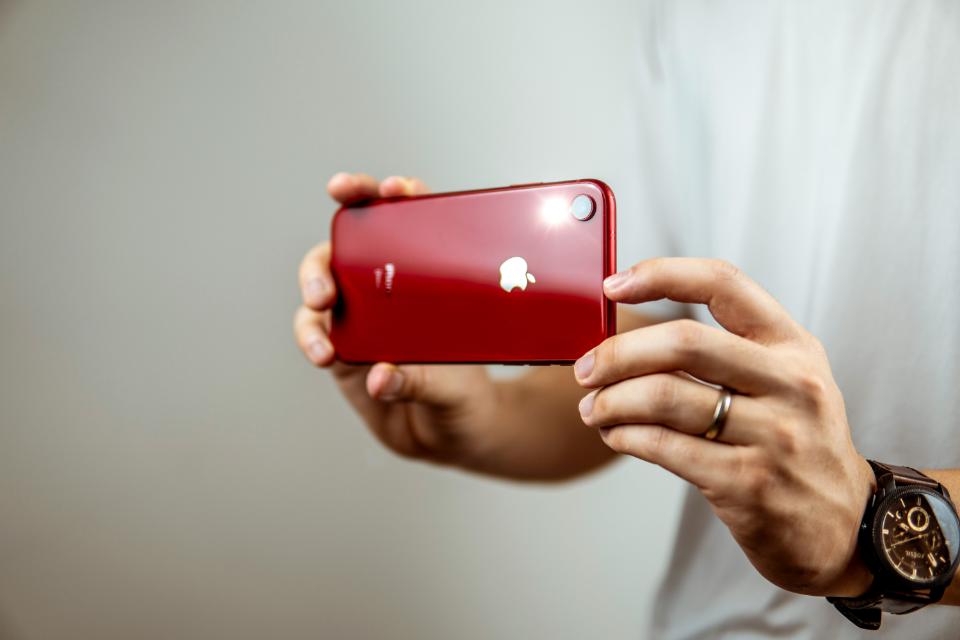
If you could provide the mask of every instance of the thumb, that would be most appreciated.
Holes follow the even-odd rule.
[[[372,398],[385,402],[413,401],[436,406],[450,406],[457,403],[463,395],[462,385],[457,384],[453,376],[438,375],[436,368],[419,365],[397,365],[386,363],[377,363],[368,374],[366,382],[367,391]]]

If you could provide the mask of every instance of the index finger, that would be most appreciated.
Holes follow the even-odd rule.
[[[720,260],[692,258],[656,258],[640,262],[630,269],[613,275],[604,281],[604,291],[610,300],[625,303],[639,303],[667,298],[679,302],[705,304],[718,323],[728,330],[743,337],[763,342],[775,342],[800,336],[802,330],[783,307],[763,288],[730,263]]]

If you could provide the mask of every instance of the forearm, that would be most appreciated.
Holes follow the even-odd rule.
[[[569,479],[592,471],[609,463],[616,456],[597,436],[596,432],[583,426],[577,407],[585,391],[576,383],[571,367],[536,367],[519,378],[497,383],[498,410],[490,427],[492,437],[486,438],[487,449],[477,452],[475,459],[466,465],[474,471],[512,479],[550,481]],[[622,311],[617,318],[620,332],[656,323],[657,319]]]
[[[954,506],[960,508],[960,473],[960,469],[945,469],[941,470],[925,470],[924,473],[940,482],[947,490],[950,493]],[[960,606],[960,572],[958,572],[941,600],[941,604],[947,604],[956,606]]]

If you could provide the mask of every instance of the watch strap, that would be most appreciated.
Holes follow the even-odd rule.
[[[938,588],[905,592],[884,591],[875,583],[867,592],[860,596],[854,597],[831,597],[827,598],[843,615],[862,628],[871,629],[879,629],[882,611],[898,615],[910,613],[929,605],[938,602],[942,597],[945,588]]]
[[[892,465],[871,460],[867,460],[874,470],[878,483],[878,489],[883,484],[892,480],[896,486],[913,485],[925,486],[938,491],[944,491],[940,483],[914,468],[903,466]]]
[[[827,597],[827,600],[843,615],[858,627],[869,630],[877,630],[880,628],[882,619],[882,611],[879,605],[879,601],[873,604],[866,603],[862,606],[856,606],[850,602],[854,599],[859,603],[859,599]]]

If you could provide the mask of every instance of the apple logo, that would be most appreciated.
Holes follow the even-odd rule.
[[[527,271],[528,267],[526,260],[521,257],[511,257],[503,262],[500,266],[500,287],[505,291],[509,293],[515,288],[526,289],[528,283],[536,283],[535,277]]]

